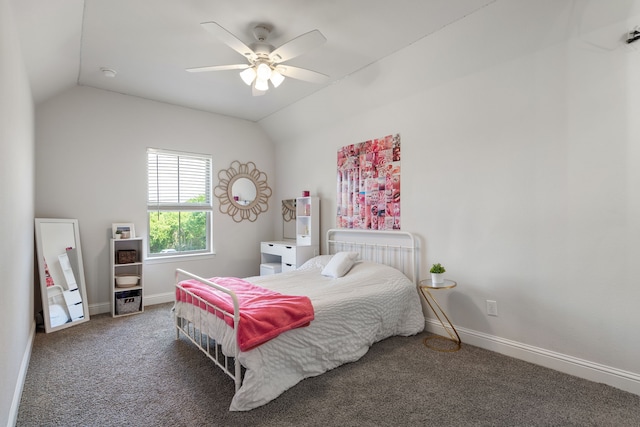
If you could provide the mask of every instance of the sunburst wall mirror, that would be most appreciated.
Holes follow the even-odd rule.
[[[242,163],[238,161],[233,161],[228,169],[220,170],[218,174],[219,184],[214,188],[214,193],[219,200],[219,208],[221,212],[230,215],[236,223],[244,220],[255,221],[260,214],[268,210],[268,199],[272,195],[272,191],[267,182],[267,175],[256,168],[256,164],[252,162]]]

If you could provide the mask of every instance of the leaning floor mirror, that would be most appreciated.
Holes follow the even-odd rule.
[[[55,219],[35,218],[35,230],[38,271],[39,272],[45,330],[48,333],[89,321],[89,310],[86,295],[85,278],[81,250],[79,228],[77,219]]]

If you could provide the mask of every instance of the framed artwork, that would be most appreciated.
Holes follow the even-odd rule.
[[[112,223],[112,236],[114,239],[118,239],[135,238],[135,229],[133,223]]]
[[[337,213],[336,226],[340,228],[379,230],[400,230],[401,222],[400,193],[401,149],[400,134],[395,134],[343,147],[338,150],[337,161]]]

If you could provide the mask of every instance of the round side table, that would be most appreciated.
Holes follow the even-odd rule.
[[[419,282],[419,288],[423,297],[440,322],[442,326],[449,336],[445,337],[437,335],[430,335],[423,340],[424,345],[434,350],[446,352],[453,352],[458,351],[461,347],[461,340],[454,326],[433,295],[431,291],[451,289],[458,285],[455,281],[445,279],[444,283],[438,284],[433,283],[431,279],[427,279]],[[434,346],[432,341],[441,341],[452,342],[455,346],[452,348],[441,348]],[[446,319],[446,325],[442,318]]]

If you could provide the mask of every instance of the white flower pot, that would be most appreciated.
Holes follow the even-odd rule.
[[[443,284],[444,282],[444,274],[442,273],[435,274],[437,273],[431,273],[432,282],[434,285]]]

